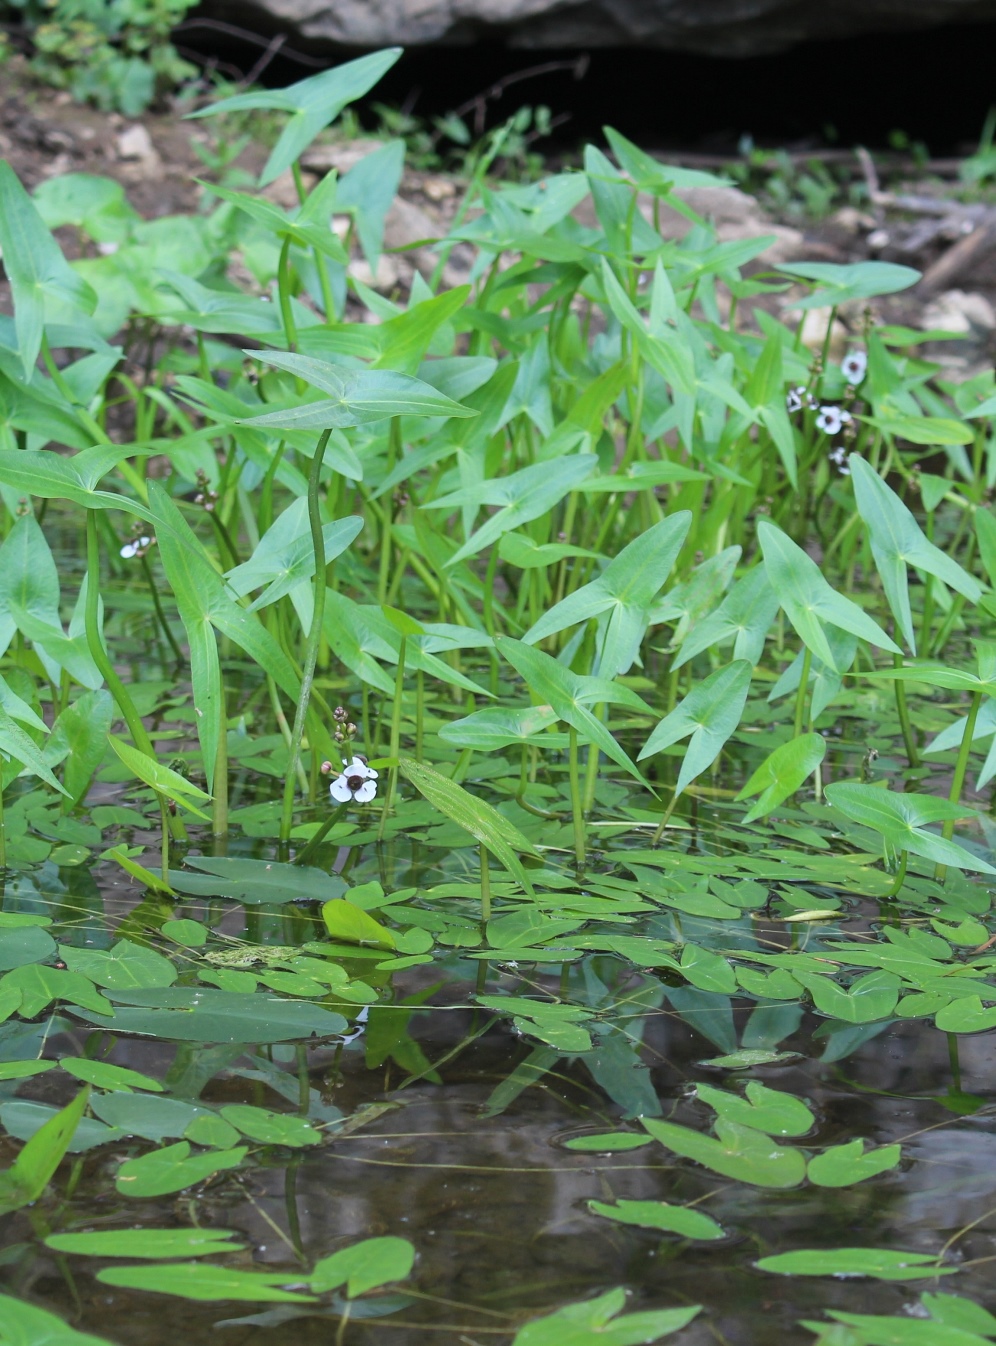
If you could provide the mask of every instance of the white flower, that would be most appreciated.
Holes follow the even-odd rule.
[[[789,391],[786,397],[786,407],[789,413],[794,413],[800,411],[803,405],[802,396],[806,390],[802,388],[796,388]]]
[[[864,379],[867,368],[867,355],[862,351],[851,351],[842,362],[841,371],[848,384],[855,386],[859,385]]]
[[[817,428],[832,436],[838,434],[843,425],[851,421],[852,417],[848,411],[832,405],[824,405],[820,409],[816,422]]]
[[[347,764],[341,774],[331,783],[330,790],[331,797],[338,803],[347,803],[352,800],[361,803],[369,803],[375,798],[377,790],[376,782],[379,774],[370,768],[360,756],[354,756],[351,762]]]
[[[143,536],[134,539],[121,547],[119,555],[124,559],[131,559],[145,555],[147,551],[152,544],[152,538],[148,536]]]
[[[850,476],[850,469],[847,464],[847,453],[843,446],[837,446],[828,453],[828,460],[836,466],[840,475],[845,476]]]

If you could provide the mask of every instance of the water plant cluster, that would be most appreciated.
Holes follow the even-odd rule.
[[[954,384],[920,352],[924,332],[874,321],[869,303],[916,283],[911,269],[882,263],[763,265],[770,238],[723,243],[678,193],[719,180],[659,163],[610,128],[576,170],[525,185],[489,184],[485,152],[446,237],[419,241],[430,260],[404,300],[372,291],[349,268],[359,252],[374,272],[404,161],[397,141],[310,185],[297,166],[304,149],[398,57],[388,50],[273,92],[236,95],[198,114],[266,109],[286,119],[258,187],[293,173],[299,207],[218,185],[204,214],[141,221],[113,181],[76,174],[49,179],[32,194],[0,163],[0,240],[13,313],[0,319],[0,753],[1,757],[0,1120],[6,1136],[0,1203],[16,1235],[1,1256],[0,1342],[96,1346],[105,1286],[133,1305],[175,1296],[264,1331],[298,1318],[331,1320],[337,1343],[436,1322],[530,1346],[721,1340],[712,1305],[681,1299],[681,1259],[712,1256],[757,1297],[784,1295],[784,1277],[809,1278],[794,1338],[838,1346],[986,1343],[996,1319],[956,1287],[974,1264],[957,1253],[976,1220],[923,1248],[836,1238],[868,1191],[898,1193],[914,1161],[909,1144],[826,1123],[817,1080],[901,1025],[950,1045],[953,1072],[936,1125],[979,1113],[986,1101],[960,1087],[958,1042],[996,1026],[993,822],[972,800],[996,775],[996,546],[993,372]],[[505,1044],[483,1117],[499,1118],[556,1081],[582,1082],[590,1103],[553,1153],[598,1164],[583,1219],[675,1262],[677,1277],[460,1308],[420,1280],[420,1244],[399,1224],[332,1247],[309,1245],[294,1214],[297,1169],[375,1126],[409,1086],[445,1092],[450,1072],[489,1039]],[[233,1194],[277,1170],[286,1179],[285,1257],[272,1265],[226,1224]],[[692,1034],[702,1067],[681,1086],[661,1089],[653,1033],[664,1020]],[[801,344],[801,318],[812,308],[851,313],[853,339],[843,360]],[[670,1199],[626,1199],[605,1186],[616,1154],[635,1166],[652,1153]],[[384,1082],[381,1101],[340,1109],[326,1084],[368,1073]],[[443,1052],[420,1038],[419,1014],[433,1003],[462,1026]],[[931,1282],[918,1303],[869,1298],[869,1286]],[[806,1202],[808,1237],[779,1236],[781,1203]],[[656,225],[662,205],[689,218],[685,238],[664,241]],[[77,234],[80,258],[67,262],[52,230]]]

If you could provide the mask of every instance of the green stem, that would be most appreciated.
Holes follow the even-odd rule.
[[[655,848],[659,843],[676,805],[678,797],[677,790],[673,796],[663,815],[660,823],[654,834],[651,844]]]
[[[281,316],[288,344],[288,350],[295,351],[297,343],[297,334],[292,310],[290,286],[290,266],[289,255],[291,240],[289,235],[284,238],[279,257],[277,278],[278,282],[278,293]]]
[[[182,662],[184,658],[183,653],[171,630],[166,618],[147,556],[142,553],[140,560],[150,591],[157,619],[162,630],[163,631],[177,661]]]
[[[900,855],[900,863],[894,884],[887,894],[887,899],[891,899],[897,897],[900,893],[904,884],[907,870],[908,860],[908,851],[904,849]]]
[[[342,816],[348,806],[345,802],[338,805],[322,824],[320,828],[290,863],[297,865],[306,865],[322,843],[327,835]]]
[[[481,922],[483,928],[491,918],[491,897],[489,859],[487,850],[482,843],[479,848],[480,860],[481,886]]]
[[[568,726],[569,740],[569,771],[576,863],[579,874],[584,871],[586,858],[584,822],[579,774],[578,747],[577,730],[572,726]]]
[[[331,429],[322,432],[315,450],[308,479],[308,508],[315,562],[313,615],[306,643],[302,669],[301,684],[292,730],[288,764],[285,777],[279,840],[285,845],[289,841],[293,816],[294,784],[299,762],[305,719],[309,705],[324,617],[326,589],[326,557],[319,494],[321,473],[326,447],[331,433]]]
[[[964,735],[960,746],[949,793],[949,801],[955,805],[959,802],[965,778],[977,720],[984,694],[979,691],[972,694]],[[943,839],[950,841],[953,836],[955,819],[946,819],[942,828]],[[938,865],[935,870],[935,880],[943,883],[946,873],[946,866]]]
[[[4,813],[2,783],[0,782],[0,869],[5,869],[7,864],[5,819]]]
[[[130,732],[136,747],[150,757],[155,757],[150,739],[131,698],[107,655],[101,639],[99,615],[99,548],[96,511],[88,508],[86,524],[87,558],[87,586],[85,612],[85,633],[90,656],[107,685]]]
[[[400,750],[401,719],[404,690],[407,636],[402,633],[400,642],[391,721],[389,754],[392,764],[389,768],[387,789],[382,810],[377,839],[383,839],[384,832],[393,804],[398,772],[397,761]]]
[[[227,741],[228,723],[226,697],[222,687],[221,708],[213,781],[212,834],[216,837],[224,837],[228,835],[229,829],[228,764]]]
[[[795,705],[794,728],[794,736],[798,738],[802,732],[804,716],[805,703],[811,669],[812,653],[807,644],[804,649],[803,661]]]
[[[909,764],[912,769],[920,766],[920,760],[913,734],[907,702],[905,684],[902,679],[897,678],[894,682],[896,705]],[[900,655],[893,654],[893,668],[902,668],[902,659]]]

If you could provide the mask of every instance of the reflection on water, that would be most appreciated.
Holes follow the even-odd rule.
[[[113,1192],[113,1153],[92,1152],[70,1206],[57,1214],[63,1229],[200,1223],[238,1230],[250,1249],[229,1264],[290,1268],[311,1262],[358,1238],[390,1233],[409,1237],[419,1252],[411,1290],[391,1317],[350,1322],[346,1342],[439,1343],[502,1340],[522,1317],[620,1283],[630,1287],[636,1305],[660,1307],[699,1301],[709,1312],[683,1332],[682,1346],[719,1342],[748,1346],[803,1340],[797,1320],[831,1309],[900,1313],[918,1297],[911,1286],[870,1282],[775,1278],[750,1269],[757,1256],[794,1247],[871,1245],[929,1252],[971,1224],[954,1246],[967,1263],[996,1254],[996,1141],[989,1109],[961,1117],[938,1102],[951,1079],[944,1036],[906,1023],[878,1035],[842,1062],[794,1061],[758,1070],[757,1079],[808,1098],[818,1119],[813,1141],[829,1145],[861,1134],[871,1143],[905,1142],[905,1169],[844,1190],[765,1191],[725,1181],[655,1146],[616,1155],[585,1155],[561,1148],[566,1136],[618,1123],[619,1111],[593,1091],[590,1076],[580,1066],[562,1065],[496,1117],[483,1116],[492,1092],[527,1051],[521,1040],[496,1025],[440,1068],[441,1084],[421,1080],[406,1088],[366,1068],[361,1039],[350,1045],[335,1068],[328,1052],[312,1053],[312,1082],[348,1116],[370,1103],[390,1105],[360,1130],[291,1159],[277,1150],[249,1173],[214,1183],[199,1197],[125,1202]],[[333,1339],[334,1323],[291,1306],[191,1303],[102,1287],[88,1273],[102,1262],[76,1258],[71,1277],[30,1237],[41,1216],[29,1211],[12,1222],[5,1262],[7,1285],[123,1344],[237,1342],[324,1344]],[[707,1111],[690,1096],[691,1081],[724,1082],[723,1074],[697,1063],[716,1049],[668,1008],[649,1015],[645,1054],[664,1114],[704,1129]],[[587,1210],[588,1200],[699,1201],[729,1233],[720,1243],[696,1244],[599,1219]],[[441,1006],[415,1011],[409,1028],[430,1061],[446,1057],[472,1031],[474,1011],[459,1006],[464,987],[449,985],[434,993]],[[990,1103],[996,1042],[984,1036],[961,1043],[961,1089]],[[281,1103],[276,1093],[222,1071],[204,1089],[204,1100]],[[134,1040],[119,1045],[113,1059],[160,1071],[171,1049]],[[991,1263],[983,1262],[944,1284],[983,1303],[991,1299]],[[804,1048],[815,1020],[805,1022],[788,1045]]]

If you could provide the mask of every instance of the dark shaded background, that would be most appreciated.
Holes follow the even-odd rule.
[[[933,156],[963,153],[974,148],[988,108],[996,101],[996,24],[959,26],[804,44],[783,54],[734,60],[654,50],[606,49],[588,52],[588,72],[578,81],[569,70],[546,73],[514,84],[488,108],[491,126],[525,104],[546,103],[555,115],[571,114],[555,132],[556,147],[566,149],[595,136],[607,122],[649,148],[678,147],[725,153],[735,151],[742,135],[767,145],[791,148],[860,143],[883,149],[896,129],[925,144]],[[371,102],[384,102],[424,116],[440,115],[470,100],[507,75],[550,63],[576,63],[578,51],[527,52],[484,46],[410,48],[359,110],[372,126]],[[176,36],[181,46],[249,72],[264,54],[260,44],[201,25],[196,13]],[[307,59],[299,62],[278,51],[259,77],[263,83],[280,87],[344,57],[292,40],[285,44]],[[229,16],[234,25],[247,23],[244,11]],[[275,34],[256,30],[265,42]]]

